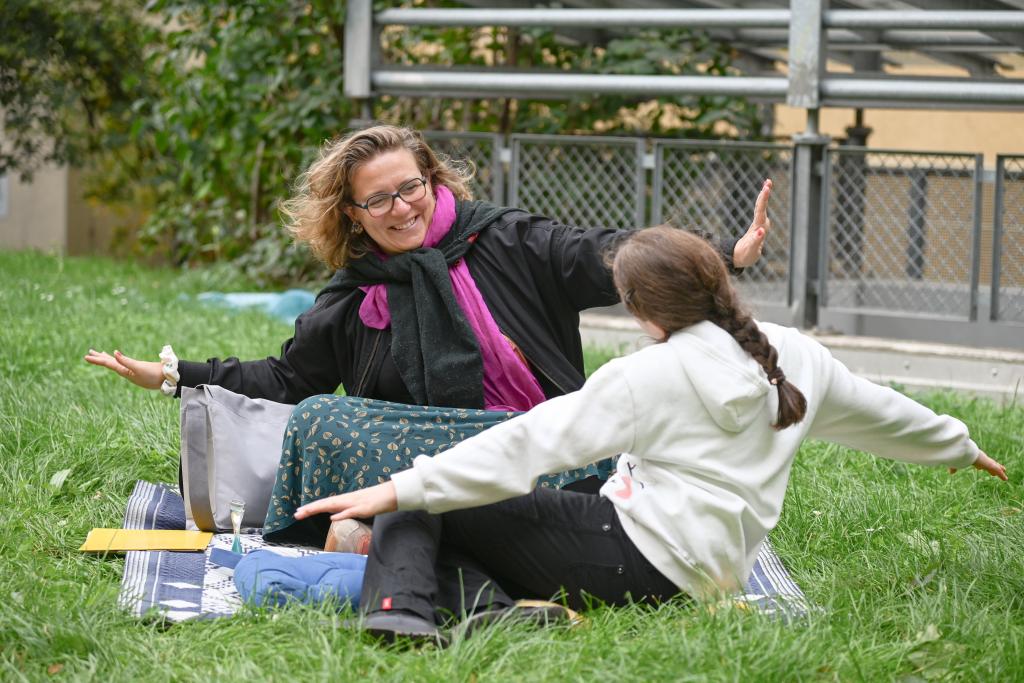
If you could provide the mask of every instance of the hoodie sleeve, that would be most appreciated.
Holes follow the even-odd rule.
[[[825,356],[823,373],[827,378],[827,390],[808,433],[808,437],[824,439],[886,458],[927,465],[963,468],[973,463],[978,458],[979,448],[971,439],[964,423],[948,415],[939,415],[928,408],[890,388],[881,386],[853,374],[822,346],[821,351]]]
[[[483,505],[526,494],[533,490],[540,475],[559,472],[589,464],[631,449],[635,438],[634,400],[615,360],[596,372],[579,391],[546,401],[527,413],[491,428],[433,457],[419,455],[411,468],[393,475],[399,510],[424,509],[434,513]]]

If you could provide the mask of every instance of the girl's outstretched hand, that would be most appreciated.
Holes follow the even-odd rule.
[[[1004,481],[1007,481],[1006,468],[1001,464],[993,459],[983,452],[980,452],[978,457],[973,464],[973,468],[984,471]],[[950,474],[953,474],[958,470],[955,468],[949,468]]]
[[[148,389],[159,389],[164,379],[163,372],[163,366],[161,362],[140,361],[129,357],[116,350],[113,355],[91,349],[84,359],[88,363],[110,369],[138,386]]]
[[[745,234],[735,245],[733,255],[733,265],[737,268],[743,268],[751,266],[760,258],[766,238],[771,226],[767,211],[773,184],[770,179],[766,179],[756,200],[755,204],[753,221]]]
[[[333,513],[330,520],[335,521],[351,518],[363,519],[397,510],[397,496],[393,482],[389,481],[382,484],[349,493],[327,497],[302,506],[297,509],[294,516],[299,520],[321,513]]]

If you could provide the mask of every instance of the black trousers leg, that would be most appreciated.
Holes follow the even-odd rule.
[[[567,604],[575,609],[587,607],[588,595],[615,606],[632,602],[658,602],[679,594],[679,589],[647,561],[624,532],[611,502],[602,496],[541,488],[526,496],[479,508],[442,514],[442,540],[478,561],[480,568],[516,597],[551,598],[564,594]]]
[[[418,512],[398,512],[377,516],[374,522],[372,542],[364,577],[360,602],[362,611],[367,613],[382,610],[403,610],[439,624],[448,619],[489,607],[509,606],[513,601],[481,569],[477,560],[458,549],[441,543],[442,517]]]

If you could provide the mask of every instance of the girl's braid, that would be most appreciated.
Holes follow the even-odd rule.
[[[787,382],[784,372],[778,365],[778,352],[759,328],[753,318],[745,311],[736,309],[731,303],[715,296],[716,311],[720,317],[713,321],[729,333],[744,350],[754,358],[766,373],[771,384],[777,387],[779,398],[779,410],[774,429],[783,429],[801,420],[806,412],[806,398],[795,386]]]

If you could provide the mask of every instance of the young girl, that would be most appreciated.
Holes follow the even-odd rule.
[[[380,634],[435,637],[442,614],[509,608],[513,597],[549,598],[563,591],[569,607],[583,607],[583,591],[611,604],[661,600],[681,592],[699,599],[743,587],[764,539],[778,521],[793,459],[804,437],[825,439],[884,457],[955,469],[971,465],[1005,481],[1005,468],[979,450],[961,421],[937,414],[897,392],[854,376],[821,345],[794,329],[754,321],[740,306],[721,257],[701,238],[666,226],[636,231],[618,249],[612,265],[615,283],[627,308],[659,343],[604,365],[576,392],[548,401],[433,458],[423,456],[383,485],[318,501],[300,508],[295,517],[333,511],[333,519],[377,517],[362,594],[367,628]],[[597,496],[535,487],[538,476],[587,464],[620,453],[616,471]]]

